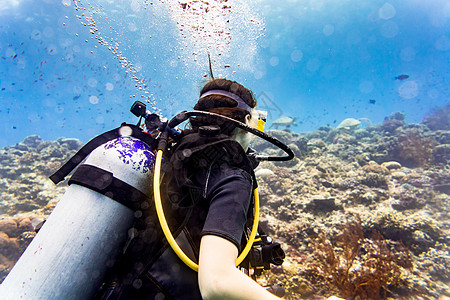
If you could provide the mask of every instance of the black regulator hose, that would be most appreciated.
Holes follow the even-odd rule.
[[[170,120],[167,126],[170,128],[173,128],[186,120],[191,117],[198,116],[206,116],[218,118],[234,123],[238,127],[259,137],[263,139],[284,151],[288,156],[268,156],[258,155],[255,157],[259,160],[274,161],[286,161],[290,160],[294,158],[294,154],[292,150],[286,145],[277,139],[259,130],[249,126],[241,122],[225,116],[209,112],[199,111],[183,111]]]

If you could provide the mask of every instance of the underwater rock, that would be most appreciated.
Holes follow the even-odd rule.
[[[296,144],[292,143],[287,146],[293,151],[294,155],[298,158],[303,156],[303,154],[299,147]]]
[[[438,108],[433,109],[430,116],[425,117],[422,123],[432,130],[436,131],[437,130],[450,130],[450,104],[447,104],[446,106]]]
[[[26,137],[22,143],[29,147],[33,148],[37,148],[40,143],[42,143],[42,138],[40,136],[36,135],[32,135],[27,137]]]
[[[372,219],[368,222],[370,227],[376,229],[386,237],[393,240],[402,241],[415,255],[419,255],[424,252],[427,252],[431,247],[435,246],[438,242],[442,241],[443,233],[435,221],[431,217],[418,213],[407,216],[394,210],[381,210],[376,212]]]
[[[396,171],[391,173],[391,177],[397,179],[401,179],[406,176],[406,173],[401,171]]]
[[[373,161],[370,161],[368,164],[362,167],[362,170],[366,172],[370,172],[382,174],[389,174],[389,169],[384,166],[377,163]]]
[[[0,222],[0,232],[3,232],[9,236],[18,236],[19,232],[18,225],[13,219],[7,218],[5,219],[1,219]]]
[[[6,233],[2,232],[0,232],[0,249],[2,249],[2,255],[12,257],[10,256],[17,257],[17,252],[19,248],[19,244],[16,238],[10,238]]]
[[[447,164],[450,162],[450,144],[443,144],[436,146],[432,151],[432,160],[434,163]]]
[[[39,153],[40,152],[44,149],[48,147],[54,146],[52,145],[54,144],[50,141],[45,141],[41,142],[41,143],[37,145],[36,149]]]
[[[372,172],[371,172],[367,174],[361,179],[361,183],[369,187],[379,188],[386,189],[388,188],[387,180],[385,176],[381,174]]]
[[[402,121],[394,119],[395,120],[385,120],[380,128],[385,132],[390,134],[394,134],[397,129],[400,128],[406,124]]]
[[[342,207],[338,205],[336,205],[334,197],[317,197],[313,199],[306,205],[306,209],[315,213],[330,212],[336,210],[342,209]]]
[[[433,149],[438,145],[438,142],[433,138],[425,133],[423,128],[410,126],[410,127],[398,134],[396,138],[391,140],[391,143],[389,153],[391,160],[397,161],[403,165],[409,167],[422,167],[431,161]]]
[[[427,187],[432,185],[433,181],[431,178],[423,174],[418,174],[414,172],[410,172],[402,178],[402,182],[406,183],[415,187]]]
[[[347,178],[340,181],[335,184],[336,187],[342,190],[347,190],[356,188],[359,184],[359,181],[355,178]]]
[[[257,177],[265,177],[269,176],[274,175],[274,172],[272,170],[268,169],[259,169],[255,171],[256,178]]]
[[[412,194],[401,194],[396,202],[394,202],[390,205],[395,209],[401,211],[409,209],[415,209],[423,207],[425,205],[425,201],[422,200],[424,199],[421,199]]]
[[[13,147],[16,149],[22,151],[27,151],[30,149],[27,146],[21,143],[17,144]]]
[[[293,140],[293,136],[290,132],[282,130],[269,130],[267,133],[272,136],[284,143],[287,144],[288,144]]]
[[[404,121],[406,117],[404,113],[399,112],[395,112],[393,113],[387,117],[385,117],[384,121],[385,121],[393,120]]]
[[[294,140],[295,145],[298,147],[299,151],[300,154],[298,155],[303,155],[307,154],[308,150],[307,143],[308,145],[308,139],[304,137],[299,137],[299,138]]]
[[[448,195],[450,195],[450,183],[446,184],[437,184],[433,186],[433,189],[436,191],[444,193]]]
[[[315,147],[321,149],[325,149],[327,148],[327,144],[321,139],[313,138],[308,141],[308,146],[313,147]]]
[[[381,166],[387,168],[388,170],[392,170],[399,169],[403,166],[401,164],[395,161],[388,161],[390,162],[385,162],[381,164]]]
[[[58,143],[70,150],[74,150],[76,151],[80,149],[83,145],[83,143],[77,139],[71,138],[61,138],[57,140]]]

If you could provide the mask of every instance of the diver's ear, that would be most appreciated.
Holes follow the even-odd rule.
[[[252,116],[251,112],[249,115],[248,113],[245,117],[245,123],[246,125],[250,125],[252,117]]]

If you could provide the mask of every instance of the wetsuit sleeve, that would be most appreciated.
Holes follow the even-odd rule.
[[[241,169],[231,167],[226,170],[220,170],[211,175],[207,187],[207,200],[211,202],[201,235],[215,235],[226,239],[236,245],[239,250],[242,237],[247,219],[248,211],[252,197],[252,180],[250,175]]]

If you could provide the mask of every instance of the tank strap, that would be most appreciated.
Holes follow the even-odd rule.
[[[68,184],[77,184],[83,186],[106,196],[124,205],[134,211],[140,210],[142,201],[148,198],[145,194],[132,186],[113,176],[113,173],[104,170],[92,165],[84,164],[79,166],[68,182]]]
[[[135,125],[127,124],[123,123],[120,127],[107,132],[103,133],[96,137],[91,140],[86,144],[72,157],[59,169],[53,174],[49,178],[56,184],[63,180],[69,173],[95,149],[101,145],[122,136],[121,132],[121,128],[125,126],[129,127],[132,131],[129,136],[134,137],[144,142],[150,146],[156,148],[156,142],[154,138],[150,135],[143,132],[139,127]]]

